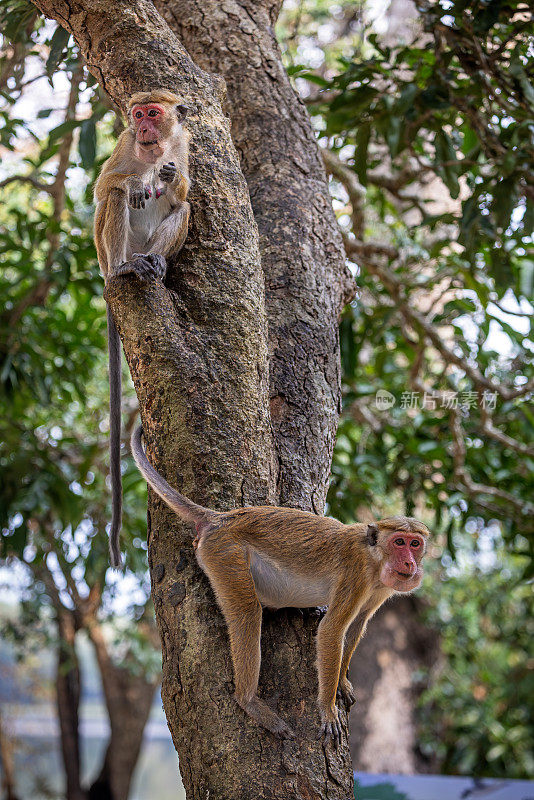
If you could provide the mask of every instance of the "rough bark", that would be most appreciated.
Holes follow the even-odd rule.
[[[423,667],[432,668],[439,660],[439,642],[437,633],[418,622],[418,611],[421,601],[414,597],[397,597],[380,609],[370,626],[370,634],[362,640],[352,660],[349,675],[356,691],[357,702],[352,711],[351,728],[351,752],[356,769],[370,772],[412,774],[416,772],[429,772],[437,766],[425,760],[417,746],[417,729],[414,717],[414,707],[417,695],[421,688],[414,680],[414,673]]]
[[[337,753],[313,740],[318,724],[313,646],[309,645],[301,615],[295,612],[266,617],[262,642],[263,659],[259,693],[296,729],[298,740],[282,744],[245,717],[232,699],[232,676],[225,623],[216,608],[210,587],[194,561],[190,534],[184,534],[171,511],[153,499],[150,506],[149,558],[163,651],[163,700],[188,797],[227,800],[330,798],[348,799],[352,784],[345,747]],[[256,438],[258,391],[251,406],[248,400],[253,387],[243,391],[240,374],[249,360],[240,361],[239,347],[250,340],[244,327],[242,340],[227,341],[226,352],[220,350],[220,330],[231,336],[227,328],[233,307],[221,305],[220,297],[213,305],[210,326],[195,325],[186,309],[160,285],[133,285],[126,305],[119,280],[111,282],[106,293],[117,318],[143,412],[149,443],[149,455],[173,482],[194,499],[218,506],[220,497],[236,505],[253,501],[252,490],[262,484],[257,472],[266,438]],[[210,475],[220,476],[220,486],[210,485]],[[201,338],[201,350],[189,349]]]
[[[289,82],[273,29],[281,2],[269,0],[156,0],[155,4],[200,67],[223,76],[227,86],[226,108],[232,123],[232,135],[249,188],[253,211],[258,226],[262,266],[265,276],[269,338],[270,407],[277,464],[277,503],[323,514],[340,405],[340,380],[338,324],[339,311],[354,293],[355,284],[345,266],[343,246],[332,209],[325,173],[306,109]]]
[[[110,738],[100,774],[90,787],[88,794],[90,800],[127,800],[131,781],[139,755],[145,727],[151,708],[158,680],[149,681],[143,674],[136,674],[135,665],[127,663],[118,665],[113,662],[101,627],[95,619],[87,623],[87,629],[96,652],[111,729]]]
[[[265,501],[275,496],[270,429],[264,289],[257,237],[248,191],[218,98],[218,82],[197,68],[147,1],[87,0],[66,4],[51,0],[37,0],[37,5],[73,33],[90,68],[119,106],[131,91],[164,85],[178,92],[193,111],[187,122],[191,132],[192,218],[188,240],[168,278],[166,289],[160,282],[146,285],[127,275],[108,282],[106,298],[116,319],[136,388],[151,460],[172,483],[197,501],[222,509]],[[189,798],[256,800],[263,798],[347,800],[352,794],[352,780],[346,744],[338,753],[314,740],[319,721],[315,701],[317,691],[310,626],[304,626],[301,614],[288,612],[265,624],[260,692],[297,731],[297,740],[282,744],[245,717],[232,699],[232,677],[226,629],[208,583],[194,562],[190,533],[177,523],[176,516],[151,494],[149,502],[149,554],[154,602],[163,651],[162,697]],[[294,330],[281,329],[280,338],[292,340],[298,364],[306,363],[306,348],[315,353],[316,344],[304,311],[299,311]],[[320,382],[331,406],[338,390],[325,388],[334,368],[322,364]],[[315,269],[324,269],[308,261],[305,284],[313,288]],[[312,435],[301,418],[307,460]],[[336,336],[330,332],[329,351],[337,365]],[[335,324],[337,309],[316,326]],[[313,435],[333,436],[331,413],[328,431],[313,430]],[[317,504],[321,507],[325,487],[321,487]]]
[[[237,148],[259,230],[259,244],[266,285],[266,306],[269,336],[270,408],[276,458],[276,502],[323,514],[340,403],[340,377],[338,327],[338,313],[354,293],[355,283],[345,266],[343,246],[332,209],[327,181],[308,113],[289,81],[273,30],[281,2],[269,0],[156,0],[156,5],[199,66],[224,77],[228,91],[224,107],[232,121],[232,137]],[[285,656],[281,666],[286,674],[300,673],[300,685],[309,688],[308,702],[312,702],[316,684],[314,645],[316,615],[264,614],[262,651],[264,676],[276,676],[277,656],[271,664],[270,654],[281,649]],[[348,750],[343,747],[338,754],[337,773],[349,776],[351,768]]]

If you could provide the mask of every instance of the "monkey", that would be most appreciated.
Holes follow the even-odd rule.
[[[358,523],[346,525],[332,518],[319,516],[296,509],[270,506],[241,508],[221,513],[198,505],[172,488],[149,462],[142,445],[142,429],[140,425],[132,434],[131,447],[136,464],[147,482],[184,523],[192,523],[195,529],[193,545],[197,562],[208,578],[228,628],[234,676],[235,700],[252,719],[282,739],[294,738],[294,732],[257,694],[260,665],[260,641],[262,608],[328,606],[327,612],[319,624],[316,643],[319,692],[317,700],[321,721],[318,737],[338,747],[342,733],[336,700],[349,710],[355,699],[352,686],[347,677],[349,663],[371,617],[393,593],[410,593],[419,587],[423,573],[421,561],[425,553],[429,530],[422,522],[410,517],[395,516],[370,524]]]
[[[189,111],[175,94],[167,90],[160,89],[148,92],[137,92],[130,97],[128,104],[128,127],[121,135],[111,156],[104,165],[95,185],[95,201],[94,236],[100,268],[106,283],[113,276],[134,272],[140,280],[164,279],[166,272],[166,257],[181,250],[187,235],[190,207],[186,199],[189,187],[188,151],[189,133],[181,126]],[[122,484],[120,454],[121,416],[121,345],[113,317],[108,305],[107,313],[110,396],[110,467],[112,502],[112,517],[110,531],[110,555],[112,566],[121,567],[119,538],[122,514]]]

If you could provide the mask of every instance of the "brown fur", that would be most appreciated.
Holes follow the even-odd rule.
[[[128,246],[128,195],[129,191],[143,186],[146,173],[151,171],[151,165],[144,164],[134,157],[135,133],[135,123],[130,114],[131,108],[135,105],[152,102],[161,104],[167,111],[161,127],[165,149],[161,164],[174,161],[176,168],[176,178],[166,189],[171,206],[170,214],[161,223],[159,228],[138,252],[166,256],[178,251],[185,241],[189,217],[189,205],[186,201],[189,187],[189,168],[188,155],[189,133],[176,123],[176,106],[180,99],[169,90],[156,90],[149,92],[138,92],[131,96],[128,105],[129,127],[121,134],[111,157],[107,160],[97,181],[94,190],[96,205],[94,225],[95,242],[100,266],[106,281],[109,273],[126,261],[127,256],[131,257]]]
[[[179,104],[179,98],[170,91],[160,89],[149,92],[138,92],[130,98],[128,109],[129,127],[121,135],[111,156],[105,164],[95,186],[95,202],[94,235],[99,264],[106,283],[114,275],[134,273],[143,280],[165,277],[167,256],[179,251],[187,236],[190,208],[186,199],[189,187],[188,166],[188,151],[189,135],[181,126],[188,110]],[[110,464],[112,495],[112,518],[110,534],[111,565],[118,567],[121,563],[119,539],[122,504],[122,483],[120,463],[121,395],[121,354],[119,336],[108,308],[109,375],[110,385]],[[158,131],[154,148],[150,144],[146,152],[140,124],[131,113],[133,106],[156,102],[163,110],[151,128]]]
[[[318,702],[324,736],[332,736],[337,744],[341,735],[335,694],[349,707],[354,701],[352,687],[346,676],[351,656],[372,615],[394,591],[410,591],[419,584],[422,572],[419,566],[429,532],[424,524],[412,518],[402,517],[387,518],[372,526],[362,523],[345,525],[336,520],[289,508],[265,507],[248,507],[225,512],[217,512],[197,505],[173,489],[149,463],[142,447],[142,431],[139,427],[132,437],[132,451],[137,464],[148,483],[183,520],[196,524],[196,558],[209,579],[228,627],[235,680],[235,697],[240,706],[261,725],[284,738],[293,736],[292,730],[257,696],[260,659],[261,605],[276,607],[318,605],[328,605],[328,611],[319,626],[317,637],[317,662],[319,682]],[[384,568],[388,565],[398,570],[400,563],[392,540],[396,537],[411,542],[417,548],[411,562],[412,576],[403,578],[396,572],[393,587],[383,583]],[[376,545],[369,544],[369,528],[376,536]]]

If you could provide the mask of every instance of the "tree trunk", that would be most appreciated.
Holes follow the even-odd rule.
[[[227,101],[223,106],[232,121],[232,137],[240,157],[241,166],[249,188],[254,217],[258,225],[261,262],[264,274],[269,339],[270,407],[277,463],[277,503],[323,514],[340,405],[340,373],[337,317],[355,291],[355,283],[346,268],[342,239],[333,212],[325,172],[306,108],[291,86],[273,30],[281,4],[280,0],[160,0],[154,3],[199,66],[226,79]]]
[[[169,481],[197,501],[221,509],[268,501],[275,498],[276,477],[270,431],[266,319],[257,234],[248,192],[219,102],[218,83],[195,65],[148,2],[108,0],[60,3],[55,0],[36,0],[39,7],[73,33],[91,69],[114,100],[123,107],[130,92],[164,85],[175,90],[192,109],[187,125],[191,132],[192,216],[188,241],[168,274],[167,289],[160,283],[143,284],[130,275],[109,281],[105,295],[119,328],[140,404],[149,457]],[[319,719],[315,701],[317,689],[310,627],[299,612],[284,612],[265,627],[260,692],[297,731],[297,740],[281,743],[246,717],[233,701],[231,668],[226,629],[208,583],[194,561],[190,534],[167,507],[150,493],[149,510],[149,556],[154,602],[163,651],[162,696],[188,797],[215,800],[278,798],[347,800],[352,794],[352,777],[346,741],[338,751],[315,740]],[[282,360],[289,388],[272,399],[277,432],[284,431],[284,416],[291,401],[294,377],[318,349],[321,371],[314,390],[330,409],[308,428],[306,403],[286,429],[296,448],[287,460],[287,475],[298,475],[299,453],[307,465],[305,480],[288,477],[284,500],[322,509],[338,393],[336,318],[338,307],[313,305],[313,290],[321,297],[325,282],[315,281],[328,262],[313,263],[314,253],[303,270],[299,312],[279,327],[276,350],[287,352]],[[292,292],[289,273],[294,265],[286,253],[279,285],[270,285],[270,298]],[[301,258],[298,238],[304,235],[297,224],[290,236],[296,262]],[[294,195],[285,210],[288,227],[301,201]],[[315,360],[303,380],[309,398],[317,367]],[[309,199],[324,215],[331,212],[323,194]],[[281,226],[277,210],[270,215],[273,224]],[[335,260],[339,255],[328,247],[325,256]],[[308,169],[295,158],[294,169]],[[299,225],[312,224],[305,213]],[[303,440],[296,443],[297,423]],[[312,483],[318,490],[314,501]]]
[[[2,787],[5,800],[18,800],[18,796],[16,792],[15,783],[15,771],[13,753],[13,743],[5,728],[1,713],[0,715],[0,761],[2,768]]]
[[[395,597],[392,601],[381,608],[370,625],[370,635],[365,635],[352,660],[349,675],[357,694],[357,702],[352,711],[351,730],[351,752],[356,769],[371,772],[409,774],[434,771],[437,765],[426,760],[417,746],[417,730],[414,715],[415,700],[422,687],[414,682],[414,673],[423,667],[432,668],[439,660],[439,639],[436,632],[423,625],[417,619],[422,602],[414,597]]]
[[[141,674],[136,674],[132,665],[126,663],[119,667],[112,661],[101,627],[95,619],[87,625],[88,632],[96,652],[111,729],[110,738],[100,774],[88,790],[89,800],[127,800],[131,781],[138,759],[145,727],[149,716],[157,684],[157,680],[149,681]]]
[[[67,611],[58,613],[57,623],[58,627],[58,657],[56,673],[56,695],[62,755],[66,779],[66,800],[86,800],[86,795],[81,786],[80,763],[79,717],[80,689],[81,685],[79,664],[75,646],[76,627],[73,614]]]
[[[232,137],[239,154],[259,232],[261,262],[264,273],[269,337],[270,409],[276,459],[276,503],[323,513],[340,405],[340,378],[338,328],[338,313],[354,294],[355,284],[345,266],[343,246],[332,208],[325,174],[306,109],[289,83],[273,30],[281,3],[271,0],[156,0],[157,7],[200,67],[223,76],[228,90],[224,107],[232,121]],[[263,614],[262,675],[276,676],[282,647],[282,671],[287,675],[300,675],[302,684],[316,688],[314,644],[318,615],[290,612]],[[305,771],[301,753],[290,766],[297,775]],[[338,764],[349,773],[348,753],[340,751]],[[306,796],[306,789],[301,785],[294,796]],[[277,692],[274,684],[267,691]]]

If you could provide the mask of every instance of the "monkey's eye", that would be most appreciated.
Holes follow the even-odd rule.
[[[404,546],[405,544],[405,543],[404,539],[399,537],[400,538],[398,538],[394,540],[394,544],[398,546]]]
[[[143,112],[140,110],[139,110],[135,112],[134,116],[138,119],[139,119],[143,117]]]
[[[148,112],[148,116],[153,117],[157,116],[159,112],[158,111],[154,109],[150,109]]]
[[[411,547],[414,548],[419,548],[421,544],[419,540],[412,540],[410,544]]]

